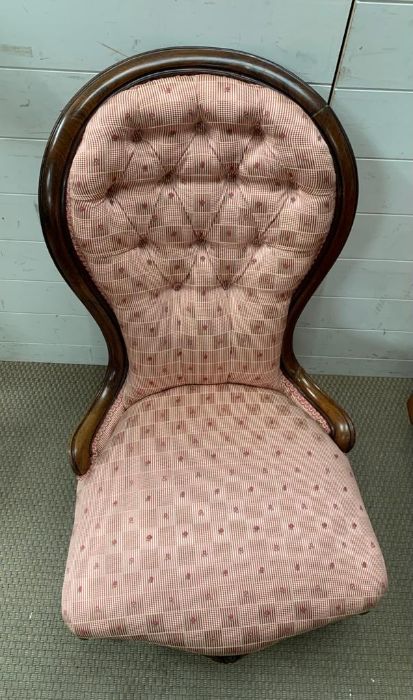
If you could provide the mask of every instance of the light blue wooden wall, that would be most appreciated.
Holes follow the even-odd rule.
[[[334,370],[339,362],[343,372],[359,374],[412,376],[413,372],[413,53],[413,2],[376,2],[357,0],[352,7],[351,21],[331,100],[332,105],[346,129],[357,157],[360,182],[360,197],[355,226],[340,259],[317,292],[317,296],[303,315],[301,321],[324,329],[299,339],[298,347],[305,357],[304,362],[311,369],[318,370],[319,353],[329,355],[327,366]]]
[[[352,2],[347,0],[256,0],[252,6],[250,0],[225,0],[206,2],[187,0],[126,0],[122,3],[40,0],[35,5],[18,0],[10,3],[0,28],[0,358],[58,362],[104,363],[106,352],[100,330],[58,275],[43,243],[36,210],[36,190],[40,163],[48,133],[59,112],[70,96],[98,71],[124,56],[167,45],[214,45],[245,49],[279,62],[313,84],[325,98],[332,94],[332,103],[350,135],[359,163],[361,190],[359,212],[351,238],[337,264],[302,315],[296,335],[296,347],[305,365],[312,371],[357,374],[408,374],[412,372],[413,236],[412,158],[413,67],[409,63],[409,27],[413,21],[413,3]],[[334,86],[333,81],[350,12],[351,24]]]

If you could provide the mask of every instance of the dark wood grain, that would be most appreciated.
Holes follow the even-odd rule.
[[[110,95],[138,83],[170,75],[205,72],[223,75],[264,85],[280,91],[298,103],[316,123],[330,147],[337,175],[337,202],[331,230],[313,268],[296,291],[291,303],[283,344],[281,362],[282,370],[302,394],[327,419],[333,439],[342,450],[348,451],[354,443],[354,427],[346,413],[316,385],[300,366],[293,352],[293,333],[297,320],[305,305],[336,259],[346,240],[353,221],[357,199],[357,176],[354,157],[344,132],[333,112],[313,89],[290,72],[267,60],[242,52],[216,48],[185,47],[158,50],[131,57],[105,70],[84,86],[65,107],[51,133],[42,162],[39,186],[39,210],[45,240],[53,260],[66,281],[91,313],[103,332],[109,352],[108,366],[103,383],[88,412],[74,434],[69,448],[74,471],[80,475],[85,474],[90,464],[92,442],[98,428],[124,382],[128,371],[128,360],[124,341],[115,315],[98,290],[74,251],[66,219],[65,200],[66,184],[72,161],[86,125],[93,114]]]

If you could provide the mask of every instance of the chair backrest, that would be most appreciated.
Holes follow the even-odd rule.
[[[278,389],[281,379],[280,358],[284,340],[284,363],[295,362],[291,344],[292,330],[305,302],[337,257],[352,224],[357,194],[357,178],[351,149],[333,112],[313,90],[283,69],[249,55],[215,49],[183,49],[162,51],[135,57],[109,69],[85,86],[69,104],[53,132],[45,155],[40,187],[41,215],[46,241],[60,270],[100,323],[109,347],[108,391],[111,401],[122,384],[122,406],[126,408],[141,397],[181,384],[234,382]]]

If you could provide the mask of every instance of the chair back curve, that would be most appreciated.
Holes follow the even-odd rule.
[[[353,155],[337,118],[320,97],[297,78],[267,61],[237,52],[214,49],[172,49],[135,56],[101,73],[76,95],[60,117],[46,148],[40,182],[40,211],[46,242],[60,271],[97,320],[105,336],[109,352],[108,372],[85,431],[98,428],[117,395],[112,418],[143,397],[184,384],[238,383],[280,389],[283,371],[294,372],[298,365],[292,349],[292,332],[301,310],[340,252],[352,224],[357,198],[357,178]]]

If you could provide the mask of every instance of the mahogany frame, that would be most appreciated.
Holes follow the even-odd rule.
[[[67,180],[73,158],[88,120],[109,96],[133,85],[160,77],[186,73],[213,73],[264,85],[280,91],[300,105],[318,127],[332,154],[336,173],[336,205],[331,228],[315,263],[292,297],[281,355],[281,368],[284,374],[327,421],[332,438],[344,453],[351,449],[355,440],[354,426],[348,414],[323,392],[299,364],[293,350],[293,333],[298,319],[307,302],[336,260],[348,237],[354,218],[358,195],[358,181],[355,159],[345,132],[330,106],[308,85],[292,73],[269,61],[244,52],[210,47],[180,47],[152,51],[131,57],[103,71],[82,87],[62,111],[51,133],[42,162],[39,185],[39,211],[44,237],[50,253],[60,273],[100,326],[108,348],[108,364],[103,383],[87,413],[73,435],[70,445],[70,457],[75,474],[84,475],[90,466],[92,440],[102,421],[124,383],[128,369],[128,358],[122,334],[116,317],[85,269],[74,250],[67,223],[65,201]]]

